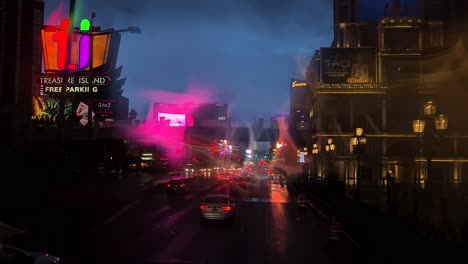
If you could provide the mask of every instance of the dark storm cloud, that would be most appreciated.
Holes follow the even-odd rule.
[[[141,91],[148,89],[158,89],[183,92],[191,82],[201,83],[215,88],[218,101],[230,103],[233,116],[251,118],[255,115],[244,114],[250,112],[264,115],[288,111],[289,78],[302,77],[307,59],[317,48],[330,45],[332,34],[332,0],[199,0],[169,0],[165,1],[127,0],[100,1],[94,0],[77,0],[83,7],[81,11],[83,17],[93,11],[97,12],[96,23],[105,28],[124,28],[130,25],[137,25],[142,28],[143,34],[126,34],[122,36],[119,64],[124,66],[122,75],[127,78],[124,95],[129,97],[131,106],[137,108],[138,113],[145,113],[149,109],[143,109],[142,105],[149,105],[149,101],[141,96]],[[46,8],[49,3],[58,2],[50,0],[46,2]]]

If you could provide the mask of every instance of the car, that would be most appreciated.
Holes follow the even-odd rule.
[[[204,222],[206,220],[222,220],[232,223],[234,218],[235,204],[231,199],[229,195],[219,194],[208,194],[202,201],[200,208],[201,218],[201,222]]]
[[[46,253],[38,252],[27,251],[19,248],[12,245],[6,244],[0,244],[0,263],[5,264],[36,264],[55,264],[60,263],[59,258]]]
[[[229,173],[225,172],[220,172],[222,173],[217,173],[216,177],[218,181],[230,181],[231,177],[231,175]]]
[[[183,180],[181,179],[177,180],[172,180],[167,183],[167,190],[169,194],[184,194],[185,192],[185,184]]]

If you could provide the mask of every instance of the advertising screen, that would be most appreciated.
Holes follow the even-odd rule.
[[[162,113],[161,113],[159,113],[157,114],[159,122],[163,122],[167,124],[171,127],[175,127],[186,126],[186,116],[183,114]]]
[[[31,119],[33,123],[36,127],[57,127],[59,114],[60,102],[60,98],[55,97],[39,96],[32,96],[32,114]],[[67,99],[65,99],[64,106],[65,106],[64,113],[64,119],[69,121],[72,117],[72,103]]]
[[[118,112],[117,105],[118,100],[113,98],[93,98],[93,112],[97,115],[103,118],[115,118],[115,114]]]
[[[321,48],[321,73],[322,83],[329,84],[367,84],[376,82],[376,65],[375,48]]]

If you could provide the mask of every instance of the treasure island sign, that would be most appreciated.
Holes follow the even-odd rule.
[[[115,105],[115,98],[112,92],[112,78],[108,76],[115,64],[117,52],[119,39],[118,35],[113,34],[113,30],[91,30],[91,24],[88,18],[81,19],[78,27],[74,29],[72,36],[68,37],[69,18],[62,18],[60,26],[44,25],[41,30],[44,72],[36,80],[36,87],[32,100],[33,106],[32,119],[36,126],[46,126],[53,127],[57,125],[58,105],[59,98],[64,95],[66,104],[65,120],[73,120],[82,121],[84,117],[77,114],[86,112],[80,111],[92,95],[93,103],[93,117],[100,103],[110,101],[114,102],[114,104],[105,104],[110,107],[105,112],[109,115],[115,110],[109,109]],[[64,73],[67,69],[66,81],[64,86]],[[67,66],[67,48],[70,52]]]

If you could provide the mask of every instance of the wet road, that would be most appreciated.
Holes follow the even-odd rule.
[[[206,193],[230,193],[229,184],[217,184],[212,181],[201,180],[187,184],[187,193],[182,196],[167,195],[164,188],[156,188],[128,204],[113,216],[94,228],[92,232],[84,235],[76,247],[74,263],[226,263],[350,263],[352,257],[341,249],[339,253],[327,248],[328,225],[309,208],[303,216],[299,215],[296,199],[288,190],[268,181],[263,181],[249,184],[246,189],[235,189],[244,196],[236,202],[236,219],[232,225],[217,222],[200,224],[199,204]]]

